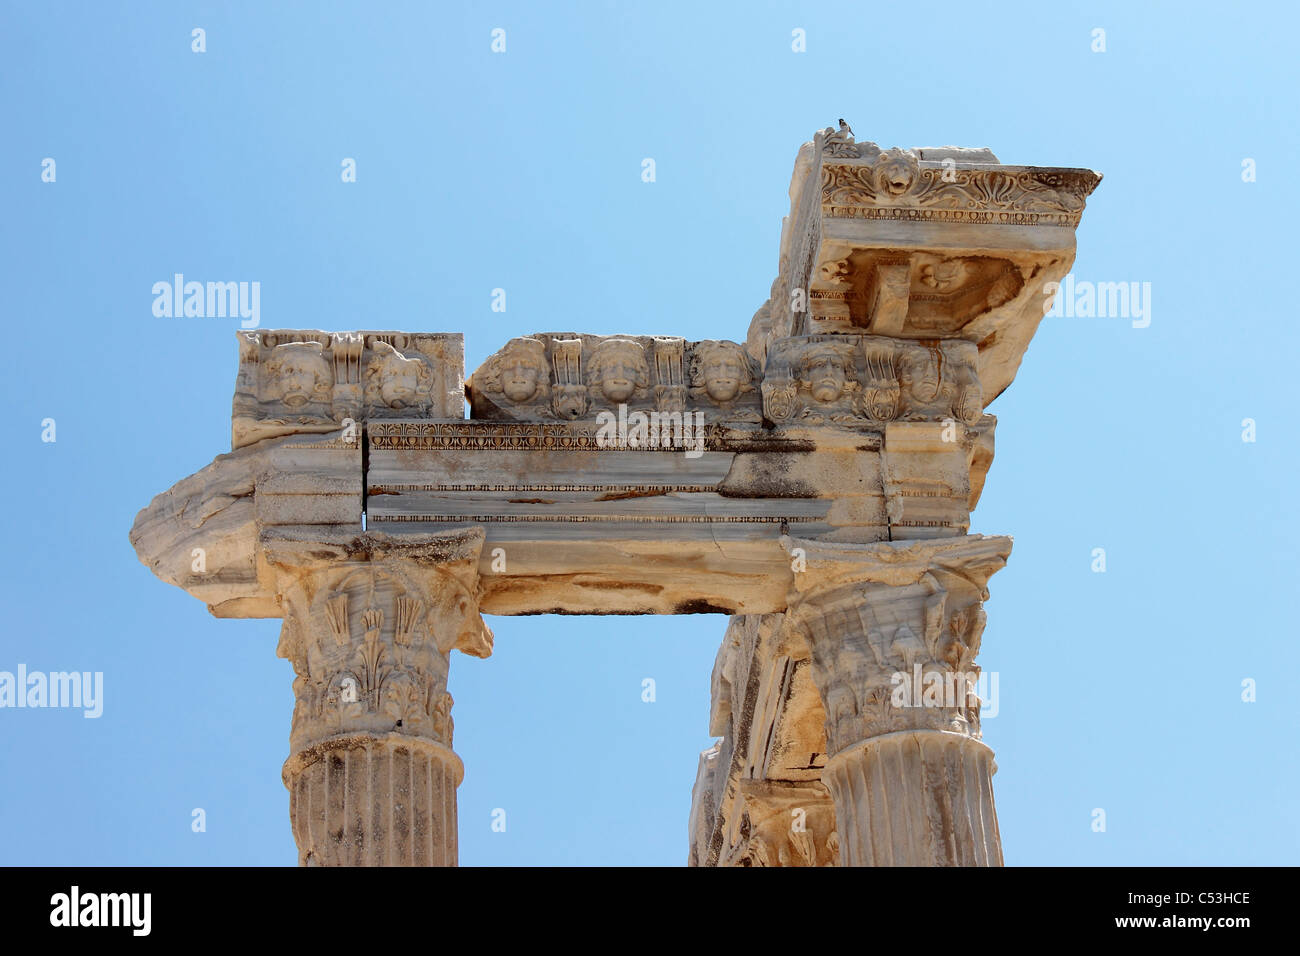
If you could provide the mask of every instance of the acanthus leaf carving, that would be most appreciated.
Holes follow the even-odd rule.
[[[833,755],[863,740],[904,729],[936,729],[979,737],[979,699],[974,690],[981,671],[976,662],[987,617],[981,603],[987,598],[987,579],[1005,560],[1009,540],[972,538],[910,543],[906,545],[819,546],[803,541],[808,567],[801,598],[788,613],[790,621],[804,633],[811,651],[812,675],[823,701],[829,752]],[[861,565],[845,564],[847,558],[861,555]]]
[[[344,545],[274,544],[267,561],[282,575],[281,603],[285,610],[279,653],[293,663],[296,704],[291,740],[296,752],[331,737],[351,733],[399,733],[451,744],[451,698],[447,691],[448,655],[455,645],[484,657],[491,652],[491,634],[480,618],[474,586],[483,532],[422,536],[418,543],[377,534],[346,540]]]

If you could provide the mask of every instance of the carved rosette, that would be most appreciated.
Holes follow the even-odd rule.
[[[980,738],[977,656],[984,628],[988,578],[1006,563],[1011,541],[1000,537],[967,536],[926,541],[844,545],[783,538],[798,568],[788,616],[808,641],[812,654],[812,675],[824,704],[829,760],[823,778],[834,800],[845,865],[901,864],[926,865],[1002,862],[991,792],[992,755]],[[953,837],[951,827],[964,827],[963,836]]]
[[[389,536],[373,534],[324,540],[263,534],[265,560],[277,573],[284,620],[278,653],[291,661],[295,671],[291,755],[284,768],[302,863],[311,865],[360,863],[430,865],[455,862],[454,791],[463,771],[452,749],[452,700],[447,691],[448,657],[453,647],[478,657],[490,654],[492,639],[477,610],[477,563],[484,532],[473,529],[444,535]]]

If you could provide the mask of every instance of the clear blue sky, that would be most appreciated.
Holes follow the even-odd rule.
[[[0,710],[0,864],[294,864],[287,794],[280,780],[292,707],[290,665],[275,656],[279,621],[220,621],[137,562],[126,533],[150,498],[228,449],[238,320],[154,318],[151,285],[172,276],[261,282],[261,327],[465,331],[469,370],[514,334],[559,329],[742,339],[773,278],[792,164],[799,145],[840,116],[881,145],[990,145],[1004,162],[1091,167],[1106,174],[1078,229],[1078,279],[1152,283],[1152,323],[1061,317],[1044,322],[1011,389],[997,401],[997,456],[971,530],[1015,536],[1010,565],[993,579],[981,663],[1000,674],[1000,713],[984,725],[999,764],[994,790],[1009,864],[1294,864],[1300,845],[1295,699],[1296,483],[1294,264],[1297,54],[1291,5],[1092,4],[1076,12],[1038,3],[889,10],[868,4],[506,4],[4,3],[0,8],[0,238],[7,306],[5,501],[0,669],[103,671],[106,701],[97,721],[70,710]],[[708,682],[725,617],[492,618],[497,652],[487,661],[453,657],[462,864],[684,864],[696,755],[707,746]],[[357,160],[357,183],[339,181],[343,158]],[[657,680],[658,702],[641,702],[642,678]],[[642,158],[657,160],[657,183],[641,182]],[[507,53],[489,50],[494,27],[507,30]],[[507,289],[508,312],[490,311],[495,287]],[[205,28],[207,53],[191,52],[192,28]],[[41,442],[43,418],[57,420],[57,442]],[[792,29],[806,30],[807,53],[791,52]],[[1091,52],[1093,27],[1106,29],[1106,53]],[[1242,419],[1257,420],[1258,441],[1241,441]],[[489,828],[496,807],[509,813],[505,834]],[[1257,703],[1241,702],[1244,678],[1257,681]],[[206,810],[207,832],[191,832],[193,808]],[[1107,572],[1091,572],[1095,547],[1106,548]],[[1256,160],[1258,181],[1242,182],[1242,159]],[[56,182],[40,181],[45,157],[56,159]],[[1090,828],[1096,807],[1107,810],[1106,833]]]

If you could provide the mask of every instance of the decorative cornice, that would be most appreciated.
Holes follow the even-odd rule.
[[[1101,181],[1101,175],[1090,170],[992,165],[957,167],[929,161],[916,161],[914,182],[903,193],[896,194],[876,188],[877,168],[872,164],[839,162],[823,164],[820,181],[822,214],[829,218],[853,218],[1013,226],[1042,225],[1076,228],[1081,220],[1086,198]]]
[[[1090,169],[1014,166],[993,162],[971,162],[950,157],[942,159],[924,158],[919,150],[897,148],[883,149],[873,142],[855,142],[848,131],[828,129],[816,134],[816,150],[821,162],[819,193],[822,215],[831,218],[857,218],[1017,226],[1050,226],[1077,227],[1088,197],[1103,177]]]

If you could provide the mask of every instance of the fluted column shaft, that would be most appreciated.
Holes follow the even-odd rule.
[[[985,744],[964,734],[930,730],[910,730],[870,738],[833,757],[823,775],[835,805],[843,866],[933,865],[1000,866],[1003,862],[992,789],[993,753]]]
[[[464,774],[460,759],[447,747],[429,739],[394,733],[340,735],[294,755],[285,765],[284,776],[291,793],[290,814],[301,865],[380,866],[455,866],[457,822],[456,789]]]

